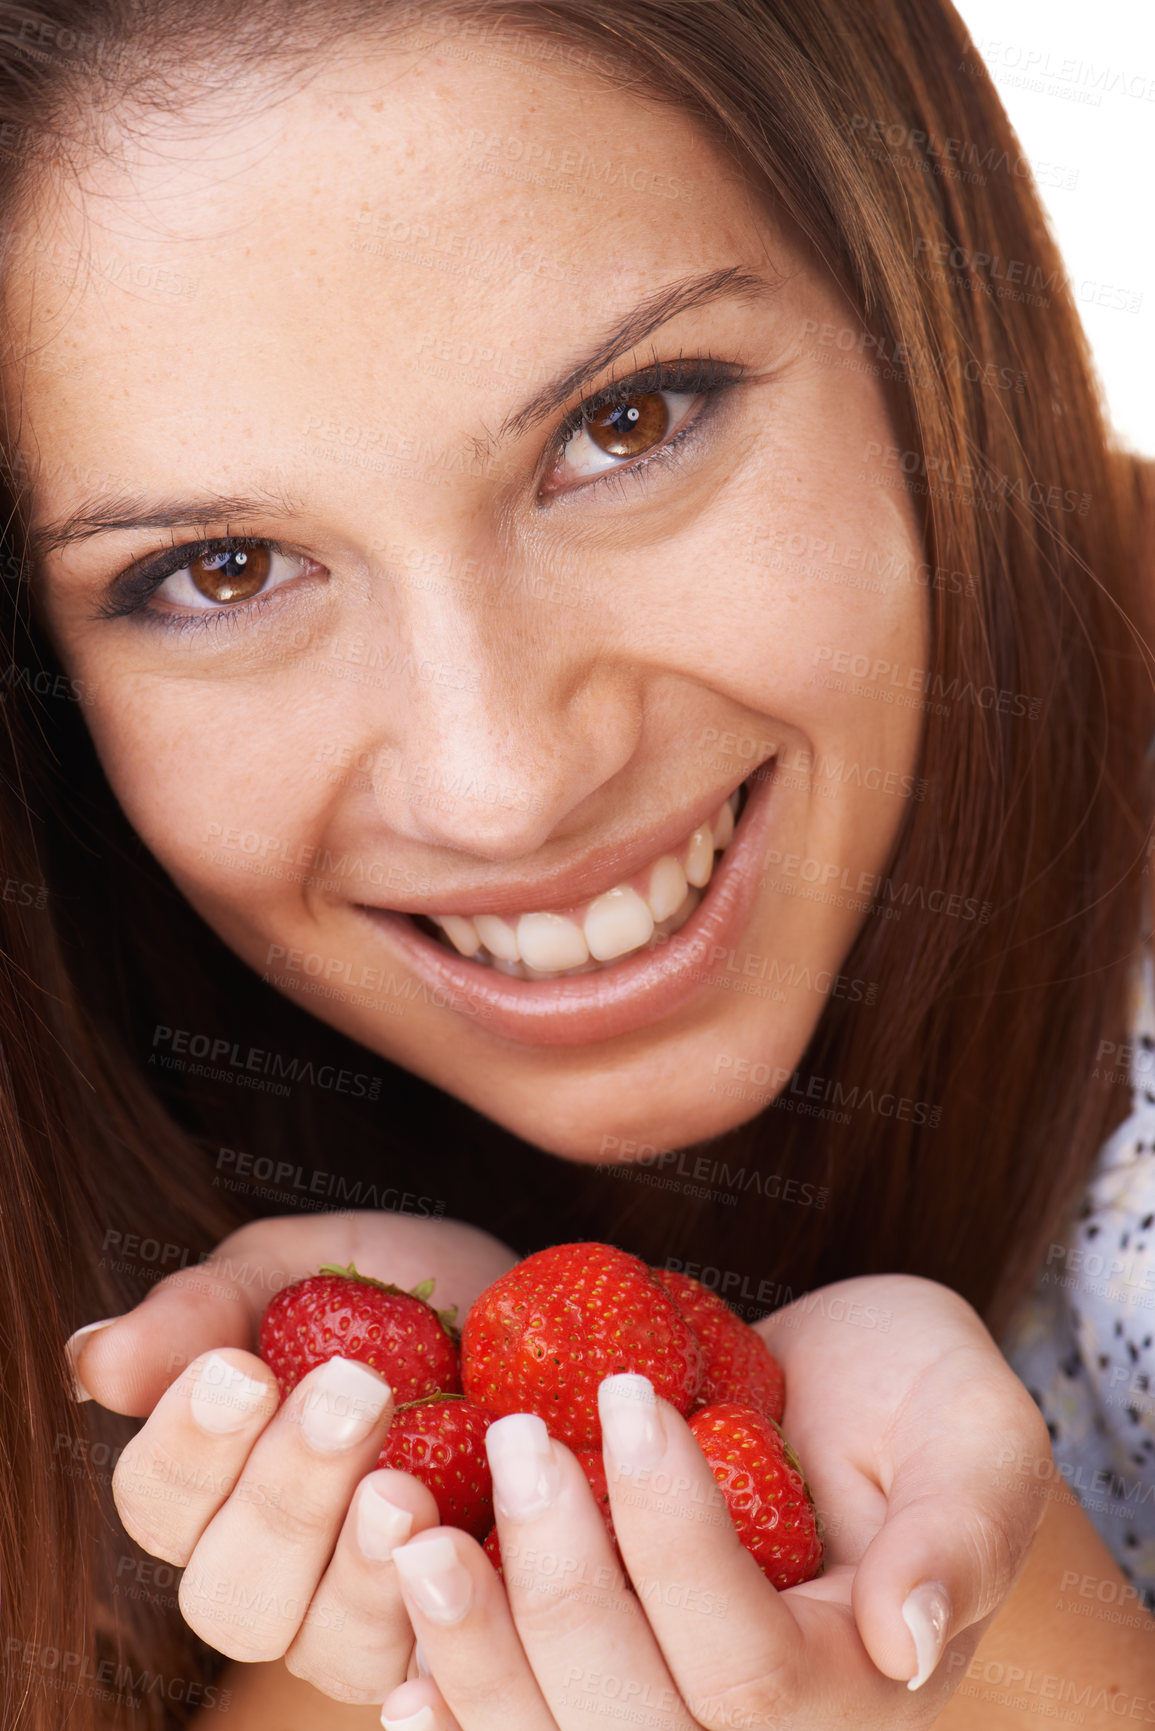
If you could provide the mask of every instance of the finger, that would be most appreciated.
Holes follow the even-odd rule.
[[[551,1438],[541,1417],[520,1412],[497,1420],[486,1434],[506,1589],[517,1633],[556,1723],[564,1731],[588,1726],[590,1716],[605,1704],[607,1687],[633,1708],[660,1706],[664,1722],[690,1724],[687,1715],[677,1712],[677,1691],[638,1599],[629,1591],[584,1471],[570,1451]]]
[[[471,1731],[556,1731],[556,1725],[522,1650],[502,1585],[482,1548],[459,1528],[439,1527],[420,1534],[394,1551],[393,1559],[410,1618],[433,1677],[453,1715]]]
[[[279,1408],[279,1394],[273,1372],[253,1355],[226,1347],[197,1359],[163,1395],[150,1419],[123,1449],[113,1474],[113,1497],[126,1531],[151,1555],[184,1566],[206,1527],[232,1491],[254,1445]]]
[[[1025,1566],[1045,1504],[1023,1492],[1036,1462],[1052,1460],[1050,1438],[1036,1405],[1013,1373],[979,1343],[957,1347],[950,1356],[951,1401],[942,1403],[943,1422],[898,1462],[889,1486],[887,1520],[861,1557],[854,1582],[853,1609],[864,1643],[879,1671],[921,1688],[953,1639],[991,1615],[1000,1605]],[[920,1393],[921,1403],[933,1402],[933,1389]],[[973,1375],[968,1377],[965,1354],[973,1355]],[[1010,1461],[1022,1468],[1008,1473],[1002,1463]]]
[[[243,1232],[226,1241],[215,1258],[179,1271],[157,1284],[137,1308],[100,1326],[77,1331],[66,1344],[81,1398],[90,1398],[113,1411],[133,1416],[148,1416],[166,1390],[196,1358],[214,1348],[231,1346],[250,1351],[255,1347],[260,1317],[277,1290],[297,1276],[284,1268],[284,1256],[257,1242],[246,1247]]]
[[[253,1351],[263,1311],[285,1285],[316,1272],[322,1264],[355,1265],[362,1271],[407,1289],[431,1275],[430,1221],[417,1217],[352,1211],[296,1218],[282,1217],[250,1223],[226,1238],[208,1260],[175,1272],[156,1285],[142,1303],[124,1316],[74,1333],[65,1347],[79,1383],[78,1398],[93,1398],[112,1411],[146,1417],[165,1390],[194,1359],[213,1348],[227,1345]],[[437,1306],[456,1305],[463,1316],[476,1294],[516,1259],[488,1236],[458,1221],[437,1222]]]
[[[439,1515],[433,1495],[413,1477],[391,1468],[373,1472],[361,1482],[348,1512],[331,1561],[313,1595],[308,1614],[284,1657],[287,1670],[333,1698],[349,1702],[379,1702],[406,1678],[415,1640],[392,1562],[392,1551],[416,1532],[438,1525]]]
[[[283,1656],[306,1617],[314,1591],[328,1564],[357,1482],[375,1466],[392,1414],[392,1394],[387,1382],[368,1366],[336,1357],[315,1368],[291,1392],[250,1453],[232,1493],[208,1525],[188,1561],[178,1594],[181,1611],[189,1625],[216,1649],[233,1658],[252,1661]]]
[[[709,1731],[735,1724],[788,1723],[798,1731],[824,1731],[832,1723],[927,1723],[921,1700],[917,1721],[911,1715],[912,1697],[875,1669],[860,1640],[849,1605],[850,1569],[841,1569],[779,1594],[739,1540],[713,1473],[684,1419],[639,1375],[607,1377],[598,1388],[604,1455],[615,1531],[633,1583],[678,1690],[693,1717]]]
[[[403,1683],[389,1695],[382,1706],[381,1723],[385,1731],[460,1731],[459,1723],[450,1710],[436,1684],[430,1679],[422,1679]]]
[[[797,1695],[801,1681],[801,1642],[794,1618],[737,1537],[717,1483],[691,1432],[667,1402],[655,1400],[652,1384],[643,1376],[621,1375],[605,1378],[598,1389],[605,1464],[615,1531],[634,1586],[679,1689],[698,1719],[725,1695],[735,1677],[761,1678],[767,1694],[781,1704]]]

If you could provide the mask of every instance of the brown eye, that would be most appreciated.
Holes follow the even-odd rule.
[[[208,554],[191,562],[187,568],[196,589],[209,600],[221,604],[247,600],[259,592],[267,582],[272,568],[272,550],[261,545]]]
[[[671,419],[662,393],[652,392],[630,397],[609,407],[585,423],[585,429],[599,449],[611,456],[627,458],[638,456],[665,437]]]

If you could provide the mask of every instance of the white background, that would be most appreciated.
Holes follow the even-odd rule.
[[[955,0],[956,7],[989,69],[1027,159],[1040,167],[1040,189],[1092,347],[1117,439],[1128,448],[1155,456],[1155,0]],[[1138,311],[1122,310],[1119,300],[1132,304],[1138,296]]]

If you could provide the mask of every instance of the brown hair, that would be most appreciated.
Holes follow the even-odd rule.
[[[882,457],[922,506],[934,677],[920,770],[926,797],[911,800],[888,880],[919,890],[896,923],[868,917],[842,973],[866,988],[831,1000],[798,1073],[758,1118],[696,1150],[742,1194],[739,1207],[659,1191],[662,1169],[639,1167],[631,1184],[541,1154],[412,1075],[353,1046],[260,983],[197,919],[127,827],[37,626],[20,536],[20,476],[13,472],[4,590],[10,660],[0,729],[0,1215],[2,1292],[0,1462],[9,1491],[0,1514],[0,1638],[12,1724],[44,1731],[71,1711],[74,1727],[174,1723],[210,1698],[214,1662],[167,1605],[113,1592],[116,1558],[135,1555],[108,1508],[108,1466],[132,1425],[70,1403],[60,1344],[74,1326],[130,1307],[168,1266],[207,1251],[233,1223],[293,1205],[216,1185],[221,1145],[341,1166],[343,1201],[374,1172],[527,1250],[575,1236],[610,1237],[655,1261],[686,1256],[754,1284],[759,1308],[849,1274],[903,1269],[950,1284],[1001,1330],[1123,1100],[1092,1071],[1098,1041],[1122,1032],[1127,968],[1137,942],[1151,680],[1135,630],[1139,492],[1134,463],[1108,444],[1083,335],[1018,144],[956,14],[939,0],[453,0],[411,7],[170,0],[0,5],[0,137],[16,159],[0,197],[10,228],[43,174],[92,142],[100,111],[189,100],[192,68],[299,64],[393,24],[434,32],[452,52],[489,51],[496,31],[521,31],[524,52],[564,55],[596,76],[628,74],[708,127],[791,216],[846,287],[865,333],[855,363],[888,368],[901,444]],[[286,1101],[159,1071],[147,1062],[160,1027],[199,1031],[384,1077],[375,1104],[300,1088]],[[828,1190],[827,1206],[763,1208],[793,1180]],[[989,266],[1020,260],[1022,293],[995,293]],[[158,1257],[116,1255],[132,1232],[154,1241]],[[848,1106],[849,1126],[811,1114],[830,1101]],[[976,919],[945,916],[951,895],[983,911]]]

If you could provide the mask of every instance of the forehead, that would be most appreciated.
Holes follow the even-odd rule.
[[[398,408],[397,381],[421,383],[422,401],[475,430],[478,413],[496,420],[524,398],[536,355],[551,374],[583,335],[687,272],[751,261],[765,269],[765,218],[735,167],[686,114],[575,67],[543,64],[515,51],[474,61],[400,43],[314,69],[309,79],[278,90],[234,84],[177,113],[137,117],[114,130],[113,149],[86,164],[79,179],[50,184],[8,247],[5,395],[19,391],[21,438],[35,473],[91,462],[94,443],[109,485],[148,483],[150,465],[186,444],[203,470],[227,465],[238,441],[272,436],[261,415],[319,413],[349,428],[371,429]]]

